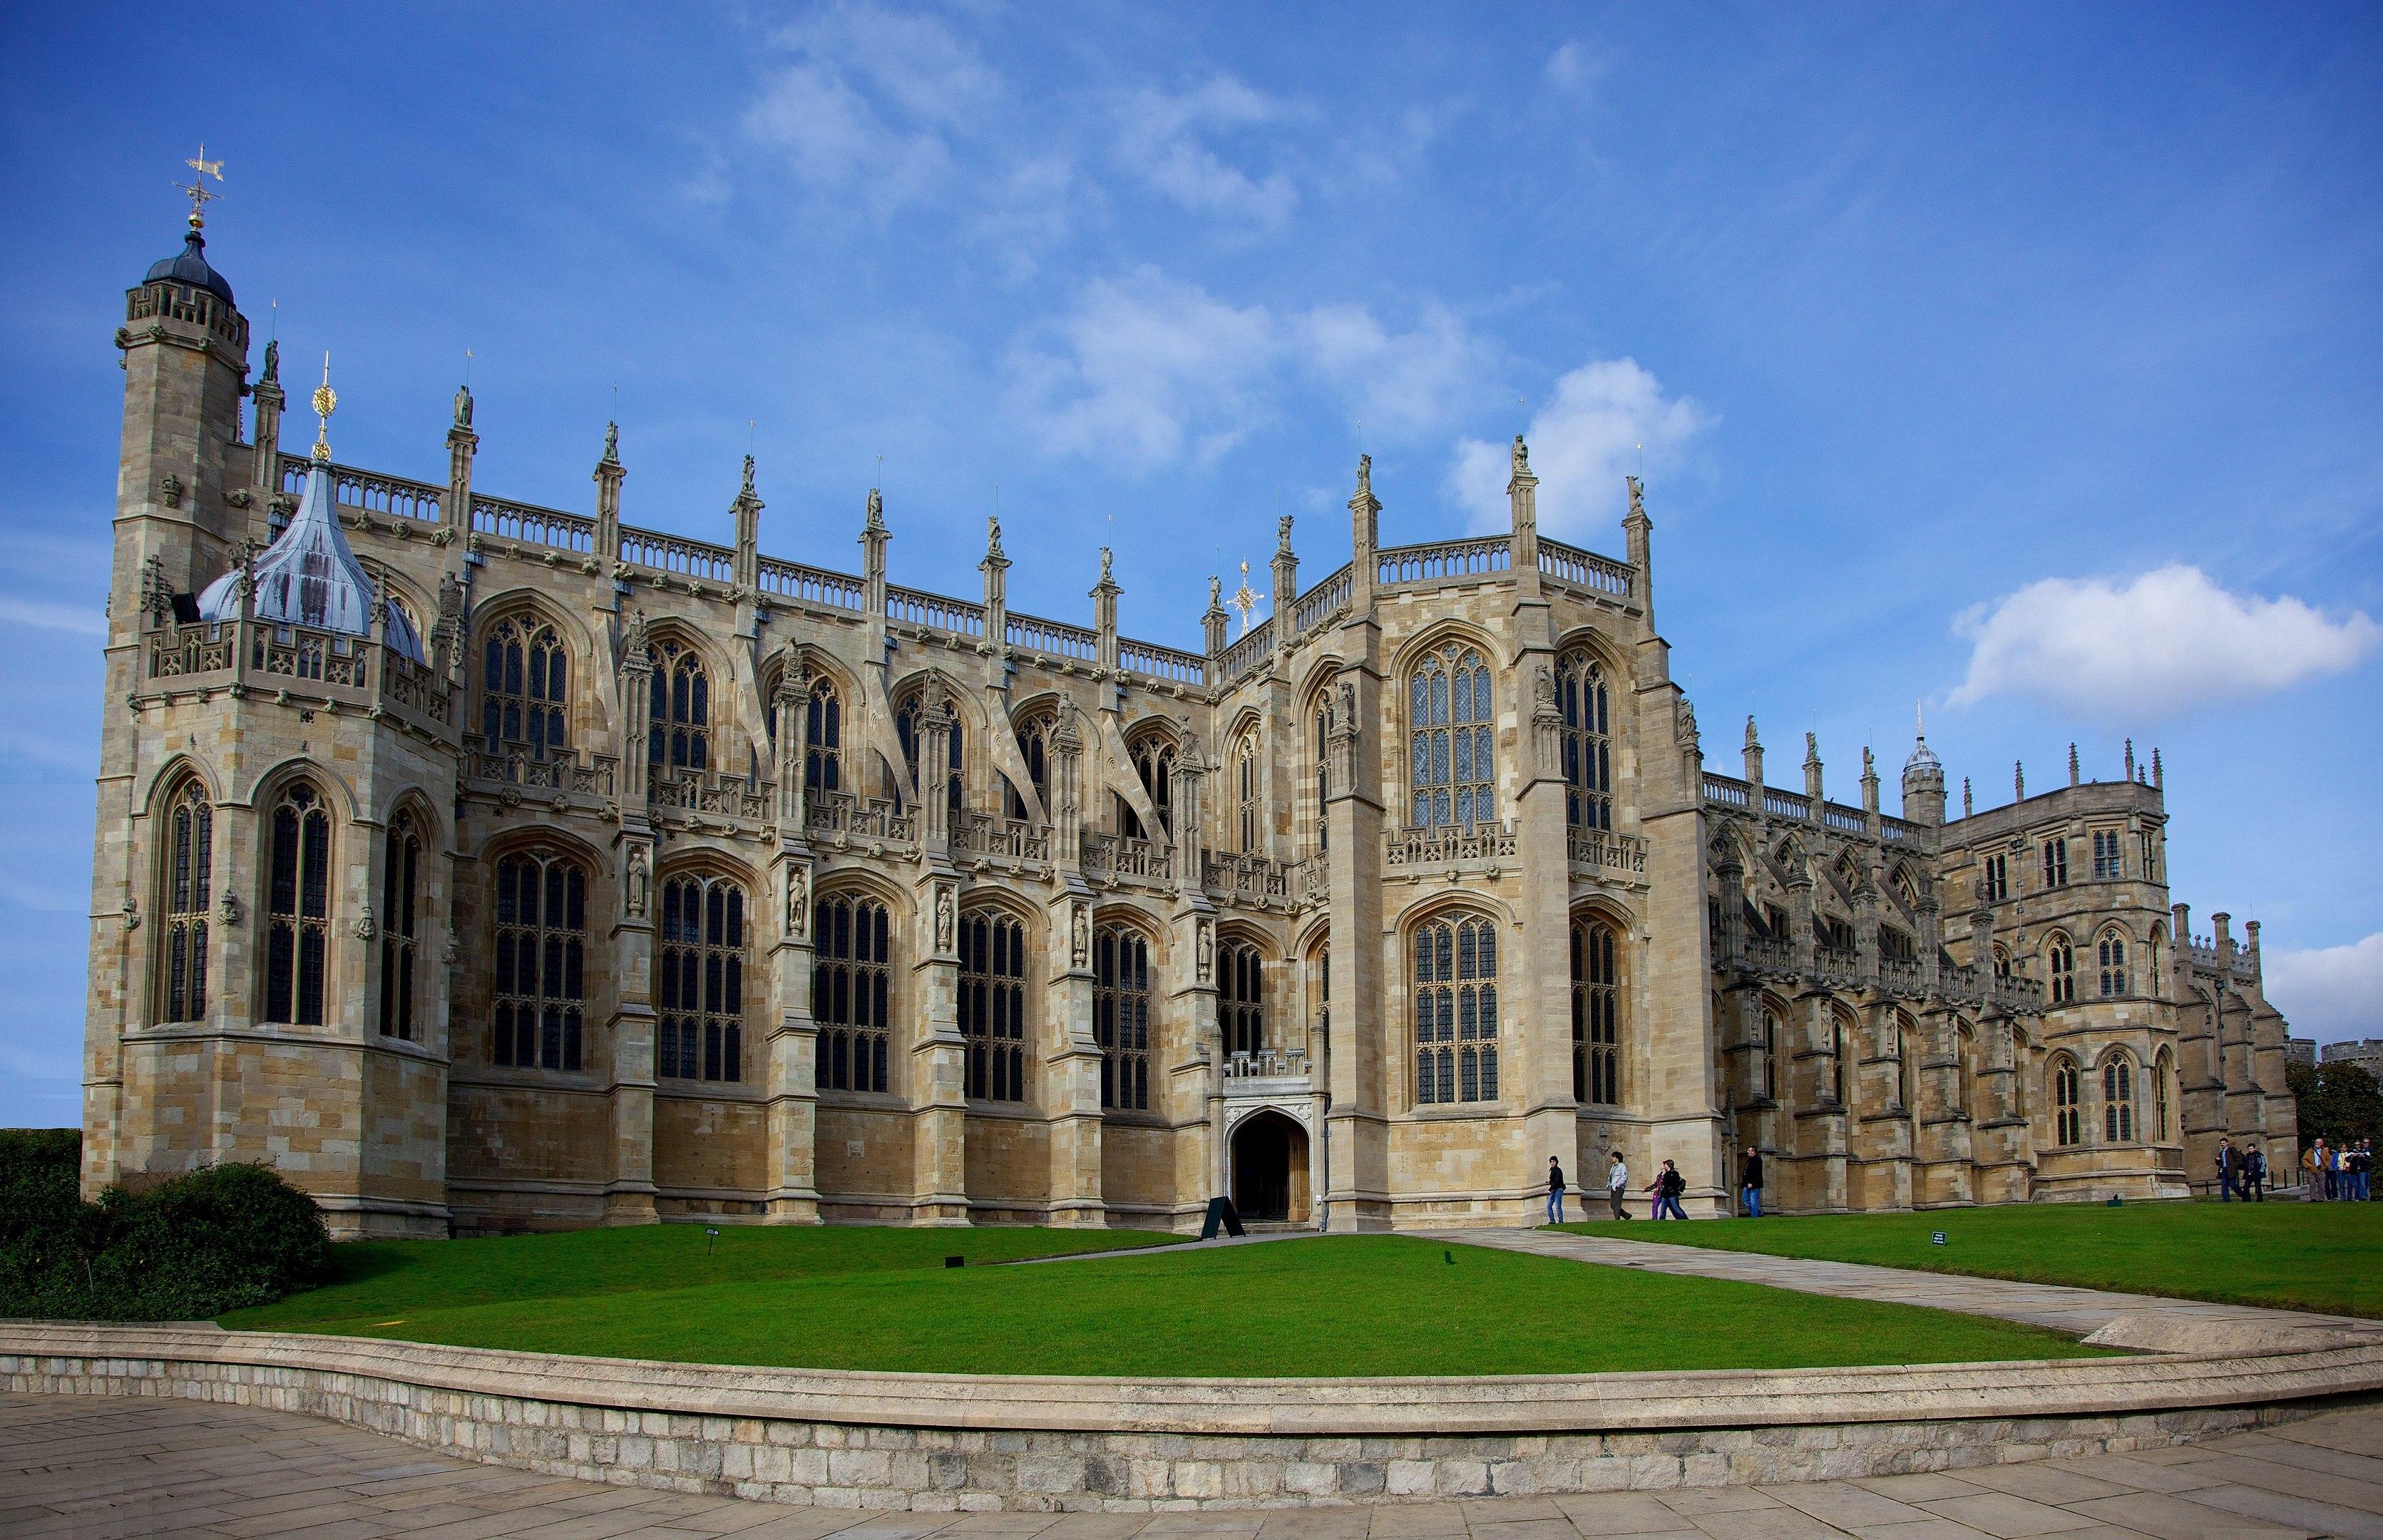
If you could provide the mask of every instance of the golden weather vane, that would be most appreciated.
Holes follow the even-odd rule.
[[[204,203],[218,199],[220,194],[208,191],[205,187],[205,179],[212,177],[219,183],[223,180],[221,169],[224,163],[221,159],[208,160],[203,142],[196,156],[184,162],[194,171],[191,184],[174,184],[191,200],[192,209],[188,218],[190,226],[195,230],[204,227]]]
[[[1240,563],[1241,582],[1240,587],[1229,601],[1241,614],[1241,634],[1247,634],[1252,614],[1261,602],[1261,598],[1249,585],[1249,562],[1244,561]]]
[[[336,409],[337,398],[328,382],[328,351],[324,356],[322,382],[312,394],[312,405],[318,416],[318,435],[311,454],[315,461],[327,462],[332,456],[327,441],[327,420]]]

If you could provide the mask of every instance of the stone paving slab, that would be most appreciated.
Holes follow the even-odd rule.
[[[468,1540],[2276,1540],[2320,1535],[2383,1539],[2383,1408],[2364,1407],[2143,1457],[2101,1457],[1871,1480],[1319,1509],[1158,1513],[891,1513],[802,1509],[545,1478],[423,1453],[367,1432],[290,1413],[193,1401],[0,1395],[0,1534],[30,1540],[165,1536],[255,1537],[259,1540],[373,1540],[398,1535]]]
[[[1537,1229],[1481,1229],[1421,1232],[1426,1238],[1599,1264],[1755,1284],[1803,1292],[1977,1314],[2050,1329],[2080,1338],[2095,1336],[2111,1346],[2187,1352],[2260,1350],[2332,1343],[2383,1341],[2383,1321],[2043,1284],[1958,1275]]]

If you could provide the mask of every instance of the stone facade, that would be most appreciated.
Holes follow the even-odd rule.
[[[624,466],[608,433],[588,515],[514,502],[475,489],[472,398],[459,391],[442,484],[328,465],[345,537],[429,653],[419,667],[386,637],[194,616],[191,598],[273,538],[311,472],[278,448],[284,396],[272,350],[252,381],[246,325],[228,297],[165,272],[130,291],[91,951],[85,1115],[88,1187],[234,1159],[268,1159],[321,1200],[339,1233],[428,1235],[674,1219],[1192,1226],[1219,1193],[1256,1217],[1342,1229],[1518,1223],[1537,1213],[1548,1156],[1593,1187],[1618,1149],[1640,1183],[1666,1158],[1686,1174],[1691,1214],[1725,1212],[1737,1142],[1770,1152],[1775,1207],[1817,1210],[2183,1193],[2221,1134],[2266,1140],[2279,1170],[2295,1155],[2279,1018],[2259,991],[2257,927],[2195,941],[2165,886],[2166,817],[2156,773],[2069,786],[1948,821],[1942,770],[1921,744],[1889,818],[1867,766],[1859,807],[1828,801],[1810,745],[1801,792],[1768,787],[1750,721],[1743,780],[1710,772],[1652,612],[1651,524],[1634,482],[1622,561],[1541,537],[1525,448],[1514,444],[1508,534],[1383,549],[1366,465],[1350,501],[1352,561],[1306,586],[1282,520],[1268,619],[1236,636],[1213,587],[1199,653],[1124,638],[1105,552],[1087,627],[1009,611],[998,527],[989,530],[982,596],[946,598],[889,582],[890,524],[870,493],[858,575],[760,555],[763,506],[749,460],[721,546],[623,524]]]

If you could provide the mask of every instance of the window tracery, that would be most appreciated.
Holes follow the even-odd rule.
[[[1095,930],[1093,948],[1093,1022],[1095,1041],[1102,1051],[1102,1104],[1105,1109],[1148,1111],[1149,1104],[1150,1015],[1148,942],[1139,930],[1121,925],[1103,925]]]
[[[501,1066],[575,1071],[583,1068],[587,872],[579,862],[554,850],[539,847],[507,854],[497,865],[491,1062]]]
[[[1425,923],[1415,930],[1414,955],[1416,1049],[1415,1095],[1418,1104],[1490,1102],[1499,1099],[1498,942],[1494,922],[1487,917],[1464,916]]]
[[[1574,919],[1571,930],[1574,1100],[1592,1104],[1617,1104],[1621,1101],[1619,1078],[1619,980],[1616,967],[1615,931],[1599,918]]]
[[[156,1018],[162,1022],[191,1022],[204,1019],[207,1010],[212,870],[212,808],[202,783],[194,777],[186,780],[171,796],[164,821],[163,865],[163,957],[158,977]]]
[[[2114,928],[2103,932],[2096,944],[2099,992],[2102,998],[2122,998],[2132,992],[2127,957],[2127,941],[2123,931]]]
[[[981,910],[963,916],[959,932],[959,1011],[961,1030],[968,1045],[968,1095],[973,1099],[1012,1103],[1027,1101],[1025,1073],[1025,932],[1022,925],[1005,915]]]
[[[1495,819],[1494,767],[1494,712],[1489,671],[1476,649],[1452,643],[1420,664],[1411,681],[1409,721],[1413,826],[1426,828]]]
[[[1263,853],[1264,842],[1261,774],[1256,733],[1253,731],[1241,735],[1234,755],[1233,770],[1238,817],[1239,849],[1245,853]]]
[[[1154,732],[1137,740],[1130,751],[1137,776],[1160,821],[1160,829],[1144,832],[1129,804],[1125,810],[1129,835],[1163,841],[1172,839],[1172,785],[1177,750],[1170,741]]]
[[[703,770],[710,763],[708,676],[700,659],[692,649],[667,638],[649,647],[652,662],[649,710],[649,763],[658,768]]]
[[[843,761],[841,739],[842,702],[833,680],[821,677],[813,679],[805,700],[804,777],[807,793],[834,793],[843,790]]]
[[[271,817],[265,959],[265,1020],[294,1025],[323,1025],[327,951],[331,824],[321,795],[310,782],[297,782],[282,794]]]
[[[907,766],[922,796],[931,795],[935,775],[920,770],[919,761],[926,706],[924,695],[914,695],[903,704],[896,716],[897,735]],[[948,723],[946,771],[944,778],[946,808],[956,820],[965,807],[963,725],[957,713],[952,713]]]
[[[882,1092],[889,1089],[891,917],[885,905],[868,897],[836,894],[820,898],[814,907],[813,932],[815,945],[811,1010],[818,1029],[814,1078],[819,1089]]]
[[[485,638],[482,676],[482,738],[491,751],[501,745],[525,745],[537,756],[565,747],[570,670],[565,651],[554,627],[528,617],[512,617],[497,622]]]
[[[664,882],[661,935],[657,1073],[664,1078],[717,1082],[741,1082],[745,977],[747,944],[745,895],[739,884],[726,878],[683,875]]]
[[[2134,1075],[2131,1061],[2122,1053],[2104,1064],[2103,1090],[2105,1142],[2130,1143],[2135,1141],[2136,1121]]]
[[[411,812],[400,812],[391,821],[387,834],[380,926],[381,968],[379,997],[379,1030],[382,1035],[411,1041],[416,1035],[417,927],[419,919],[419,869],[423,841]]]
[[[1562,725],[1562,766],[1567,790],[1567,819],[1572,829],[1611,830],[1611,771],[1608,687],[1600,664],[1585,652],[1577,651],[1563,656],[1557,668],[1556,682]]]
[[[1255,944],[1228,942],[1219,947],[1220,986],[1219,1016],[1227,1054],[1257,1054],[1267,1046],[1263,957]]]
[[[2054,1004],[2074,1003],[2076,997],[2075,961],[2073,945],[2065,934],[2056,932],[2047,944],[2047,962],[2050,998]]]
[[[2063,1054],[2055,1061],[2051,1074],[2055,1125],[2055,1143],[2062,1148],[2081,1144],[2081,1077],[2077,1062]]]

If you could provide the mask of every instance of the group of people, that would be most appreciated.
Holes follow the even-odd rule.
[[[2371,1195],[2372,1140],[2361,1140],[2336,1147],[2319,1137],[2303,1152],[2302,1164],[2305,1179],[2303,1197],[2307,1201],[2369,1201]]]
[[[1665,1159],[1654,1177],[1639,1190],[1649,1195],[1649,1219],[1687,1219],[1680,1201],[1687,1184],[1673,1160]],[[1745,1216],[1759,1218],[1763,1171],[1759,1152],[1751,1144],[1746,1147],[1740,1173],[1740,1189]],[[1610,1151],[1607,1193],[1612,1217],[1620,1221],[1631,1218],[1625,1204],[1631,1178],[1624,1154],[1618,1150]],[[1550,1156],[1547,1195],[1548,1224],[1563,1224],[1566,1180],[1558,1158]]]

